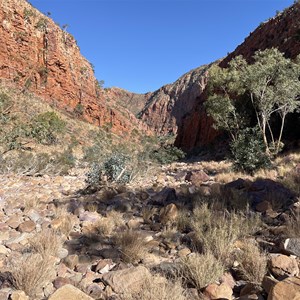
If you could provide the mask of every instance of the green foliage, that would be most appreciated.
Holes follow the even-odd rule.
[[[87,177],[86,182],[91,185],[97,185],[103,180],[107,180],[108,182],[127,183],[131,180],[131,170],[129,162],[129,157],[119,152],[115,152],[108,156],[103,163],[93,163],[91,168],[89,172],[87,173]]]
[[[162,164],[167,164],[172,162],[177,161],[184,158],[185,157],[185,153],[180,149],[176,147],[173,145],[164,145],[159,148],[159,149],[151,151],[149,157],[150,159]]]
[[[56,113],[52,112],[48,112],[37,115],[33,120],[29,130],[28,135],[34,138],[39,143],[49,145],[57,143],[58,139],[58,135],[64,133],[66,125],[64,121],[60,119]]]
[[[84,112],[84,107],[81,103],[77,103],[74,109],[74,114],[77,116],[82,116]]]
[[[240,132],[236,140],[232,142],[231,147],[234,163],[235,169],[244,171],[248,173],[252,173],[257,170],[261,168],[266,168],[270,166],[270,160],[268,156],[265,151],[265,146],[263,142],[262,136],[260,132],[257,128],[247,128]]]
[[[36,24],[35,27],[36,28],[41,31],[45,31],[47,28],[47,26],[48,22],[46,18],[40,18]]]
[[[25,8],[23,14],[24,12],[24,18],[26,21],[30,21],[30,18],[35,16],[35,14],[33,10],[31,9],[29,9]]]
[[[0,92],[0,123],[7,123],[10,119],[9,112],[10,114],[10,109],[12,106],[12,102],[10,98],[6,93],[2,92],[1,94]]]
[[[13,150],[18,150],[23,149],[24,144],[22,140],[27,134],[27,129],[25,125],[21,124],[22,125],[17,125],[13,126],[11,130],[2,133],[1,135],[0,142],[4,144],[6,149],[5,152],[7,152]]]
[[[229,64],[228,68],[223,69],[218,66],[213,66],[210,71],[210,78],[209,89],[210,95],[206,104],[207,113],[215,119],[215,128],[226,130],[230,135],[232,140],[235,141],[242,130],[250,125],[248,121],[251,110],[242,109],[237,99],[243,99],[247,102],[251,102],[253,110],[256,116],[256,121],[262,136],[265,148],[265,152],[269,155],[276,154],[280,151],[282,143],[281,142],[285,120],[287,114],[296,110],[300,106],[300,102],[298,96],[300,93],[300,83],[299,79],[300,69],[299,58],[293,61],[284,57],[284,54],[273,48],[262,51],[257,51],[254,56],[254,63],[249,65],[241,56],[234,58]],[[281,118],[281,127],[277,138],[275,137],[273,131],[270,120],[275,113]],[[269,146],[269,140],[273,146],[272,150]]]

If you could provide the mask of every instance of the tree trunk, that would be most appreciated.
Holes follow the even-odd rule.
[[[276,154],[278,154],[281,141],[283,132],[284,125],[285,121],[286,114],[287,113],[283,112],[282,118],[281,129],[280,127],[280,132],[276,148]]]

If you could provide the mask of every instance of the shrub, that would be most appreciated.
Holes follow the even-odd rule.
[[[58,252],[62,246],[63,243],[60,235],[53,230],[49,229],[42,231],[38,233],[32,238],[29,241],[30,246],[33,251],[39,254],[44,258],[48,256],[55,256],[59,253]]]
[[[249,215],[247,216],[241,213],[230,212],[226,211],[214,211],[207,206],[207,204],[203,204],[195,209],[192,221],[192,226],[194,230],[194,244],[198,250],[204,253],[212,253],[216,258],[221,260],[225,263],[229,263],[233,249],[234,243],[237,239],[244,237],[257,231],[260,225],[260,221],[257,215]]]
[[[12,102],[10,98],[6,93],[2,92],[0,94],[0,122],[3,123],[7,123],[7,122],[9,119],[9,111],[12,106]]]
[[[125,291],[124,295],[121,295],[121,300],[176,300],[186,300],[189,298],[185,294],[185,292],[182,286],[180,281],[170,281],[165,278],[158,275],[149,275],[144,281],[139,291],[137,292],[129,292]]]
[[[19,290],[23,290],[31,299],[40,299],[39,295],[42,293],[42,289],[50,282],[53,280],[56,275],[53,258],[49,257],[45,258],[38,254],[26,254],[19,257],[14,257],[14,259],[11,263],[11,267],[10,268],[13,280],[12,281],[15,288]]]
[[[266,273],[267,269],[267,257],[265,253],[261,253],[260,249],[256,246],[253,242],[245,241],[244,246],[238,254],[236,258],[239,264],[238,266],[238,270],[243,280],[249,281],[256,284],[260,284],[262,282],[263,278]]]
[[[126,231],[118,233],[116,233],[113,239],[115,244],[119,249],[121,253],[121,256],[124,262],[135,263],[137,263],[143,259],[146,252],[146,246],[145,248],[146,243],[143,234],[142,236],[139,232],[130,230],[126,230]]]
[[[185,157],[185,153],[180,149],[172,145],[164,145],[166,146],[161,146],[159,149],[155,150],[153,150],[150,154],[150,159],[151,159],[158,162],[162,164],[167,164],[172,162],[177,161],[184,158]]]
[[[129,157],[121,153],[115,152],[105,160],[102,164],[98,163],[93,163],[90,170],[87,174],[87,178],[86,181],[88,184],[95,185],[99,184],[100,181],[105,178],[109,182],[128,183],[131,178],[131,167],[129,163]]]
[[[58,135],[65,132],[66,123],[62,120],[59,117],[55,112],[45,112],[47,113],[42,113],[36,116],[32,121],[28,135],[36,139],[38,143],[49,145],[57,143],[58,139]]]
[[[270,158],[267,156],[265,147],[261,135],[256,128],[247,128],[241,132],[238,136],[236,140],[231,143],[231,149],[234,161],[234,165],[237,170],[241,170],[251,174],[255,171],[261,168],[266,168],[270,166]]]
[[[195,253],[183,258],[179,263],[179,273],[187,284],[191,285],[196,288],[200,291],[203,288],[207,285],[214,282],[220,278],[225,272],[225,268],[221,261],[215,258],[212,254],[208,253],[203,255]]]

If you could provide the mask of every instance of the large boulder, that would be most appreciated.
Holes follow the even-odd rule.
[[[298,264],[295,258],[293,257],[288,256],[284,255],[272,255],[270,260],[269,263],[269,268],[270,270],[276,278],[283,276],[297,276],[299,273],[299,269]]]
[[[112,288],[115,293],[138,292],[145,280],[149,275],[150,277],[150,272],[143,266],[138,266],[138,267],[123,269],[124,270],[112,271],[107,273],[103,275],[102,280],[108,285]]]
[[[261,202],[267,201],[273,205],[273,209],[277,209],[286,208],[292,204],[295,200],[295,195],[288,189],[281,184],[272,180],[268,179],[258,179],[254,182],[253,182],[239,178],[239,179],[229,183],[224,186],[224,191],[225,197],[230,201],[234,201],[231,199],[237,198],[241,205],[250,205],[253,209],[257,207]]]
[[[93,298],[92,298],[81,291],[77,288],[72,285],[68,284],[67,284],[56,290],[56,292],[49,297],[49,300],[93,300]]]
[[[277,283],[272,289],[268,296],[267,300],[299,300],[300,298],[300,278],[296,277],[289,277],[291,278],[286,278],[286,279]]]

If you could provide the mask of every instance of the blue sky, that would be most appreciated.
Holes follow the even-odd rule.
[[[28,0],[43,13],[51,12],[51,17],[61,25],[68,24],[68,30],[76,39],[83,55],[95,66],[96,77],[100,80],[104,80],[106,87],[117,86],[133,92],[141,93],[155,90],[165,84],[173,82],[182,75],[192,69],[225,56],[229,52],[233,51],[261,22],[275,15],[276,11],[280,11],[292,4],[294,0]]]

